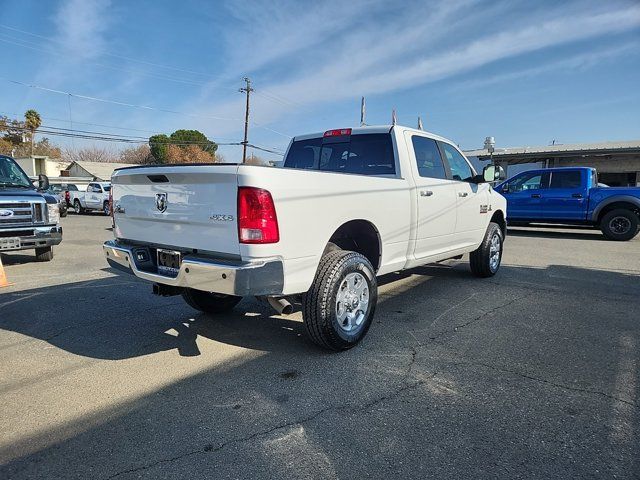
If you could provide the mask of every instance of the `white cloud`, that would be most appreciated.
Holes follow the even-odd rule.
[[[259,123],[269,124],[285,116],[318,104],[369,95],[383,94],[425,84],[464,73],[495,62],[547,48],[557,47],[603,35],[611,36],[640,26],[640,5],[628,4],[584,7],[584,3],[571,3],[552,8],[507,2],[476,5],[476,0],[461,0],[427,5],[423,2],[404,8],[393,7],[386,11],[377,3],[359,3],[331,16],[319,7],[303,12],[297,10],[273,16],[273,25],[268,24],[269,11],[262,7],[252,16],[250,8],[248,21],[268,26],[252,31],[253,50],[239,62],[231,65],[245,65],[250,74],[258,78],[255,87],[291,102],[274,102],[255,96],[251,116]],[[197,104],[191,103],[184,108],[204,113],[235,117],[243,111],[242,98],[215,104],[206,109],[201,97]],[[225,125],[216,129],[221,135],[238,130],[237,125]],[[587,52],[579,59],[584,64],[595,60],[598,53]],[[230,49],[238,55],[247,48],[247,43],[241,42]],[[282,71],[275,79],[264,76],[264,71]]]
[[[61,4],[53,19],[57,28],[56,41],[60,44],[77,60],[87,59],[100,56],[105,47],[104,34],[109,25],[108,14],[111,0],[67,0]]]

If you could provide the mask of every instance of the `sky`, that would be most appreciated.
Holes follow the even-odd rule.
[[[425,129],[451,139],[463,149],[481,148],[486,136],[494,136],[498,147],[640,139],[640,0],[534,1],[430,0],[399,2],[360,0],[330,2],[274,0],[270,1],[61,0],[57,1],[0,0],[0,115],[19,116],[32,107],[42,114],[43,125],[135,137],[195,128],[220,144],[239,142],[243,137],[245,97],[239,91],[245,76],[252,80],[250,143],[283,153],[293,135],[359,125],[361,96],[365,96],[367,124],[389,124],[394,107],[400,124],[415,126],[420,115]],[[79,147],[93,145],[119,150],[126,144],[51,137],[58,145]],[[227,162],[241,160],[241,146],[222,146],[219,150]],[[255,152],[265,159],[279,160],[278,154]]]

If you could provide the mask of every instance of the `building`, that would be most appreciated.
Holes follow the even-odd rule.
[[[36,177],[41,174],[47,175],[49,177],[56,177],[60,176],[60,172],[68,167],[71,162],[63,160],[59,158],[51,158],[47,156],[39,156],[35,155],[30,157],[16,158],[15,160],[29,177]]]
[[[73,161],[66,168],[59,173],[60,176],[65,178],[68,177],[81,178],[86,179],[86,183],[93,181],[110,181],[114,170],[118,168],[137,166],[133,164],[127,164],[103,162]]]
[[[496,148],[492,156],[486,149],[465,151],[466,155],[475,163],[485,164],[491,158],[507,170],[507,175],[511,176],[528,169],[541,168],[580,166],[597,168],[599,175],[599,182],[612,186],[640,186],[640,140],[634,141],[609,142],[580,144],[559,144],[548,146],[530,147]]]

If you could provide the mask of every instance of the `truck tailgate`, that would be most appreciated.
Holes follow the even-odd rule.
[[[115,171],[112,178],[115,233],[117,238],[168,246],[175,246],[233,255],[240,255],[237,228],[237,165],[221,165],[187,165],[129,168]]]

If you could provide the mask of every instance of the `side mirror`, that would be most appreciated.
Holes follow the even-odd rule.
[[[505,179],[506,175],[504,170],[502,166],[496,165],[486,165],[483,170],[483,177],[484,181],[489,183]]]
[[[502,185],[501,190],[502,193],[509,193],[509,187],[510,187],[508,183],[506,183]]]
[[[48,189],[50,185],[50,184],[49,180],[47,176],[43,174],[39,174],[38,177],[38,189],[42,191],[44,191]]]

